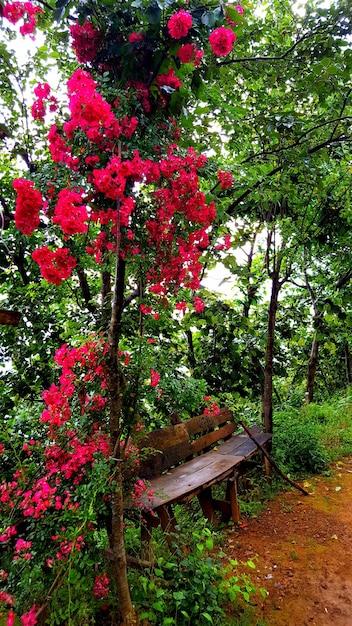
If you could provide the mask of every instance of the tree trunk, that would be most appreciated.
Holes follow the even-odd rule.
[[[272,285],[268,317],[267,338],[265,359],[264,378],[264,389],[262,405],[262,413],[265,432],[273,433],[273,402],[272,398],[273,394],[273,368],[274,348],[275,328],[279,294],[281,286],[279,278],[280,273],[281,259],[278,259],[275,270],[271,273]]]
[[[259,288],[259,281],[255,282],[254,284],[250,284],[250,280],[255,247],[257,235],[257,231],[255,231],[251,243],[250,250],[247,257],[247,263],[248,281],[246,297],[243,306],[242,314],[244,318],[249,318],[249,311],[254,298]]]
[[[306,402],[309,403],[313,402],[314,387],[315,381],[316,372],[318,363],[318,359],[319,343],[317,339],[317,334],[315,333],[312,344],[310,358],[309,358],[307,374],[306,393]]]
[[[119,244],[116,253],[116,265],[111,317],[108,338],[110,348],[109,352],[108,375],[108,387],[110,410],[110,437],[113,467],[110,481],[114,486],[114,491],[111,497],[111,534],[109,539],[113,557],[113,568],[118,604],[118,621],[123,626],[131,626],[137,624],[137,618],[131,600],[127,575],[127,562],[124,541],[124,524],[123,520],[124,504],[122,485],[122,473],[121,462],[119,458],[121,433],[121,413],[123,385],[118,356],[121,331],[121,319],[123,303],[125,282],[125,263],[119,254]]]
[[[194,370],[196,366],[196,361],[194,352],[194,348],[192,331],[188,328],[185,332],[187,340],[188,348],[188,361],[190,369]]]
[[[350,351],[348,342],[345,342],[344,347],[345,367],[346,375],[346,379],[347,385],[350,385],[352,381],[352,363]]]

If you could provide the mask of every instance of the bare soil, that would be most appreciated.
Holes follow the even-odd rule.
[[[256,569],[251,576],[254,584],[267,590],[266,598],[257,595],[254,624],[264,624],[270,626],[352,626],[352,458],[347,458],[331,466],[332,475],[328,477],[317,476],[301,484],[311,493],[307,497],[296,491],[285,491],[276,496],[267,509],[256,518],[244,519],[240,527],[230,531],[224,549],[228,557],[241,561],[255,559]],[[250,573],[247,566],[244,571]]]

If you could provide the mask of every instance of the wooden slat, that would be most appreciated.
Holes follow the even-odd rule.
[[[147,434],[138,444],[140,450],[147,449],[151,449],[151,451],[146,457],[141,460],[139,472],[140,477],[149,479],[162,473],[192,455],[192,450],[187,431],[182,423],[162,429],[157,430]]]
[[[208,415],[202,415],[191,418],[187,420],[183,423],[187,431],[190,436],[201,433],[205,431],[213,430],[215,426],[218,426],[225,423],[229,421],[234,421],[233,413],[228,409],[224,408],[217,413],[212,413]]]
[[[219,448],[219,452],[223,454],[237,453],[245,455],[253,450],[258,450],[254,443],[243,430],[241,433],[235,435],[222,444]],[[251,428],[251,432],[255,432],[255,435],[259,442],[264,445],[271,440],[272,434],[260,432],[260,427],[255,427]]]
[[[183,422],[169,427],[155,430],[149,433],[138,442],[139,448],[152,448],[158,450],[163,451],[169,447],[184,441],[189,441],[188,433]]]
[[[18,325],[21,317],[21,313],[14,311],[10,311],[2,309],[0,309],[0,324],[5,325],[19,326]]]
[[[187,438],[187,440],[168,447],[165,451],[156,450],[148,455],[146,458],[141,461],[139,471],[139,476],[148,479],[161,474],[192,455],[192,449],[190,441]]]
[[[219,441],[228,437],[236,430],[237,426],[233,423],[226,424],[220,428],[207,434],[197,438],[191,443],[193,454],[198,453],[203,450],[207,448],[213,444]]]
[[[194,493],[198,489],[203,489],[210,485],[223,479],[223,477],[232,472],[234,467],[244,460],[242,456],[224,455],[219,455],[214,452],[210,452],[175,468],[168,473],[158,477],[153,478],[150,482],[151,489],[156,493],[150,507],[154,509],[159,506],[175,502],[184,496]],[[204,456],[207,464],[202,466],[200,462],[204,460]],[[144,504],[148,505],[147,500]]]

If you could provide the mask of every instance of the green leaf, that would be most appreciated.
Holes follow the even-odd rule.
[[[209,27],[209,28],[213,28],[215,24],[216,20],[216,17],[213,11],[209,12],[204,12],[201,18],[201,22],[205,25]]]
[[[161,10],[158,5],[157,3],[153,3],[147,8],[146,12],[146,16],[148,23],[153,24],[155,25],[160,23],[162,14]]]

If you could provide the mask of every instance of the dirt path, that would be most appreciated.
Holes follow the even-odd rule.
[[[315,477],[303,484],[312,495],[305,497],[297,491],[288,491],[277,496],[270,504],[269,508],[256,519],[245,520],[241,528],[230,531],[224,550],[229,557],[242,561],[256,556],[257,568],[252,577],[254,583],[259,587],[264,587],[268,592],[265,600],[258,599],[257,623],[271,626],[352,626],[352,459],[346,459],[332,466],[332,477]]]

